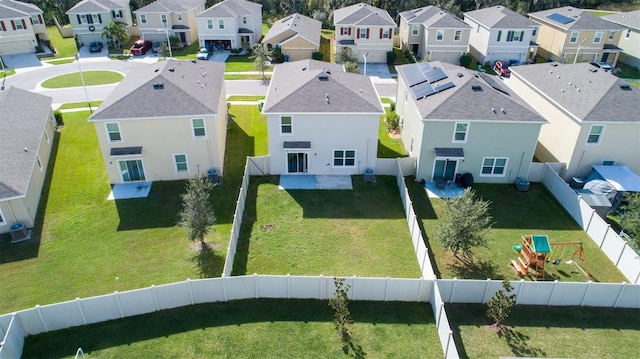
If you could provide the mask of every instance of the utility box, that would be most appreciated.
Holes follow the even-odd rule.
[[[216,184],[218,183],[218,177],[217,170],[215,169],[210,169],[207,171],[207,175],[209,182]]]
[[[517,178],[515,185],[517,190],[521,192],[525,192],[529,191],[530,186],[530,182],[526,179],[522,178]]]
[[[367,168],[364,173],[364,178],[365,182],[370,183],[375,183],[376,181],[375,177],[374,170],[370,168]]]

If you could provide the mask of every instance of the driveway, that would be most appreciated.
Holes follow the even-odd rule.
[[[41,62],[35,54],[36,53],[28,53],[26,54],[3,55],[2,58],[5,67],[17,69],[23,68],[32,67],[42,66]]]
[[[359,63],[360,70],[362,74],[369,76],[373,76],[385,79],[390,79],[391,77],[388,67],[386,63],[366,63],[366,75],[364,72],[365,68],[364,63]]]
[[[213,54],[210,58],[209,61],[218,62],[225,62],[230,55],[230,51],[224,50],[215,50]]]

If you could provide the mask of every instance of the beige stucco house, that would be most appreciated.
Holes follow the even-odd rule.
[[[214,169],[222,176],[226,140],[227,118],[226,97],[224,83],[224,63],[169,60],[142,67],[127,76],[114,90],[97,110],[90,116],[89,121],[94,123],[110,182],[115,184],[129,182],[176,180],[187,179]]]
[[[529,14],[530,19],[540,25],[537,40],[540,47],[538,53],[546,58],[560,58],[567,62],[605,62],[615,66],[621,50],[618,44],[625,28],[620,25],[607,21],[582,9],[569,6],[559,8],[555,8]]]
[[[387,61],[387,52],[393,51],[393,38],[394,32],[397,26],[394,20],[386,11],[364,3],[360,3],[334,10],[335,42],[334,52],[338,52],[342,48],[348,48],[352,50],[357,57],[359,62],[384,63]]]
[[[205,0],[157,0],[133,12],[134,13],[141,38],[154,42],[167,42],[167,36],[175,36],[183,43],[189,45],[198,38],[197,29],[196,15],[205,10]]]
[[[563,162],[567,166],[561,174],[566,179],[576,176],[585,176],[593,165],[619,165],[626,166],[640,174],[640,113],[637,109],[640,102],[640,90],[613,75],[597,69],[587,63],[568,64],[545,63],[513,68],[509,84],[510,88],[524,99],[551,123],[542,128],[536,150],[536,157],[543,162]]]
[[[319,51],[322,22],[297,13],[275,21],[262,41],[263,47],[264,45],[269,52],[272,48],[279,47],[284,55],[287,56],[289,61],[295,61],[305,59],[311,59],[313,52]]]
[[[209,48],[230,50],[243,47],[243,46],[251,48],[262,39],[262,4],[244,0],[225,0],[210,7],[197,16],[197,24],[200,46]]]
[[[34,227],[39,202],[47,171],[56,129],[56,124],[51,107],[52,101],[50,97],[38,94],[14,87],[10,87],[0,93],[0,113],[9,115],[0,115],[0,233],[8,233],[12,225],[21,224],[26,228]]]
[[[603,19],[622,26],[625,28],[620,36],[618,46],[622,48],[622,52],[619,57],[619,61],[625,64],[639,68],[640,68],[640,10],[614,14],[601,17]]]
[[[363,173],[368,168],[375,168],[377,151],[379,116],[385,113],[371,79],[367,76],[344,72],[343,66],[314,60],[303,60],[277,65],[273,74],[262,111],[267,117],[271,174],[349,175]]]
[[[401,50],[411,50],[417,57],[432,61],[441,61],[455,64],[459,64],[460,56],[467,52],[471,27],[453,14],[433,6],[424,7],[399,13],[400,21],[399,36]]]
[[[7,55],[23,53],[31,53],[36,52],[36,48],[39,44],[40,40],[48,40],[48,36],[43,16],[43,11],[33,4],[11,0],[0,0],[0,55]]]
[[[68,16],[73,33],[80,45],[87,45],[93,41],[106,43],[107,39],[102,38],[101,34],[105,26],[113,22],[123,25],[126,31],[130,34],[133,23],[129,0],[82,0],[66,12]]]
[[[471,173],[475,182],[492,183],[514,183],[518,177],[527,179],[540,129],[547,122],[493,76],[472,72],[462,67],[442,62],[426,62],[397,66],[398,80],[396,111],[399,116],[402,140],[409,155],[417,158],[416,179],[430,182],[435,180],[454,181],[457,174]]]

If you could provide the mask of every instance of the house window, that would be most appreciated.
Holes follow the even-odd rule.
[[[455,30],[454,35],[454,41],[460,41],[461,39],[461,30]]]
[[[575,31],[572,31],[571,33],[569,42],[572,43],[576,43],[578,38],[579,32]]]
[[[35,24],[40,24],[40,19],[39,21],[38,15],[32,15],[31,20],[32,18],[32,23]]]
[[[367,29],[365,28],[361,28],[357,31],[359,31],[359,35],[358,38],[367,38]]]
[[[221,20],[218,20],[218,27],[219,29],[223,29],[225,28],[224,24],[224,20],[223,19],[219,19]]]
[[[387,29],[380,29],[381,36],[379,37],[382,39],[387,39],[391,38],[390,34],[390,31],[387,27]]]
[[[7,223],[1,210],[0,208],[0,225],[6,225]]]
[[[333,167],[355,167],[356,151],[354,150],[334,150],[333,161]]]
[[[524,35],[524,31],[508,31],[506,41],[508,42],[512,42],[523,41]]]
[[[453,142],[459,142],[466,143],[469,125],[469,123],[463,122],[459,122],[455,124],[455,126],[453,138]]]
[[[213,20],[207,20],[207,29],[213,29]]]
[[[165,14],[161,14],[160,17],[161,17],[161,21],[163,24],[167,24],[167,15]]]
[[[628,28],[626,32],[625,37],[626,39],[630,38],[631,32],[631,28]]]
[[[43,168],[39,157],[40,156],[36,155],[36,162],[38,166],[38,167],[42,173]]]
[[[281,135],[292,135],[293,133],[292,121],[292,117],[290,116],[281,116],[280,121],[280,125]]]
[[[602,160],[601,165],[606,166],[615,166],[617,161],[616,160],[606,159],[604,160]]]
[[[242,17],[242,20],[243,24],[247,24],[247,17]]]
[[[603,125],[592,125],[588,136],[587,143],[589,145],[597,145],[600,143],[604,130],[605,126]]]
[[[15,24],[14,27],[15,25],[15,30],[21,30],[25,29],[25,28],[22,22],[20,21],[13,21],[13,20],[11,21]]]
[[[49,137],[46,130],[44,132],[44,136],[46,140],[47,143],[49,143]]]
[[[444,31],[442,30],[436,30],[436,40],[438,41],[442,41],[444,37]]]
[[[193,134],[194,138],[206,138],[205,122],[204,119],[192,119],[192,124]]]
[[[506,169],[508,161],[508,158],[502,158],[484,157],[480,175],[488,177],[504,177],[506,173]]]
[[[119,127],[119,123],[106,123],[105,125],[109,142],[112,143],[123,142],[123,141]]]
[[[598,31],[596,32],[595,33],[593,43],[596,44],[600,43],[602,39],[603,35],[603,33],[602,31]]]
[[[147,23],[147,19],[146,14],[140,14],[140,22],[141,24],[145,24]]]
[[[412,25],[412,36],[417,36],[419,33],[419,25]]]
[[[502,34],[502,31],[498,31],[497,36],[497,42],[500,42]]]
[[[174,157],[175,168],[176,172],[188,172],[187,158],[186,154],[175,154]]]
[[[608,41],[613,41],[615,37],[617,31],[609,31]]]
[[[538,29],[536,26],[534,29],[533,27],[532,36],[533,37],[535,37],[537,33],[537,29]]]

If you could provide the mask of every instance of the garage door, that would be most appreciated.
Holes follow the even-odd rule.
[[[492,64],[495,61],[500,60],[505,61],[509,63],[513,61],[520,61],[520,57],[521,57],[520,53],[516,52],[514,53],[494,53],[491,55],[492,61],[491,60]]]
[[[0,54],[5,55],[17,54],[24,53],[35,53],[35,48],[30,40],[25,40],[23,41],[8,42],[0,45]]]
[[[460,56],[461,56],[460,52],[431,51],[431,55],[430,60],[433,61],[440,61],[453,64],[459,65]]]
[[[367,62],[370,63],[386,63],[386,51],[374,50],[360,50],[357,57],[359,62],[364,62],[363,56],[366,52],[367,54]]]

